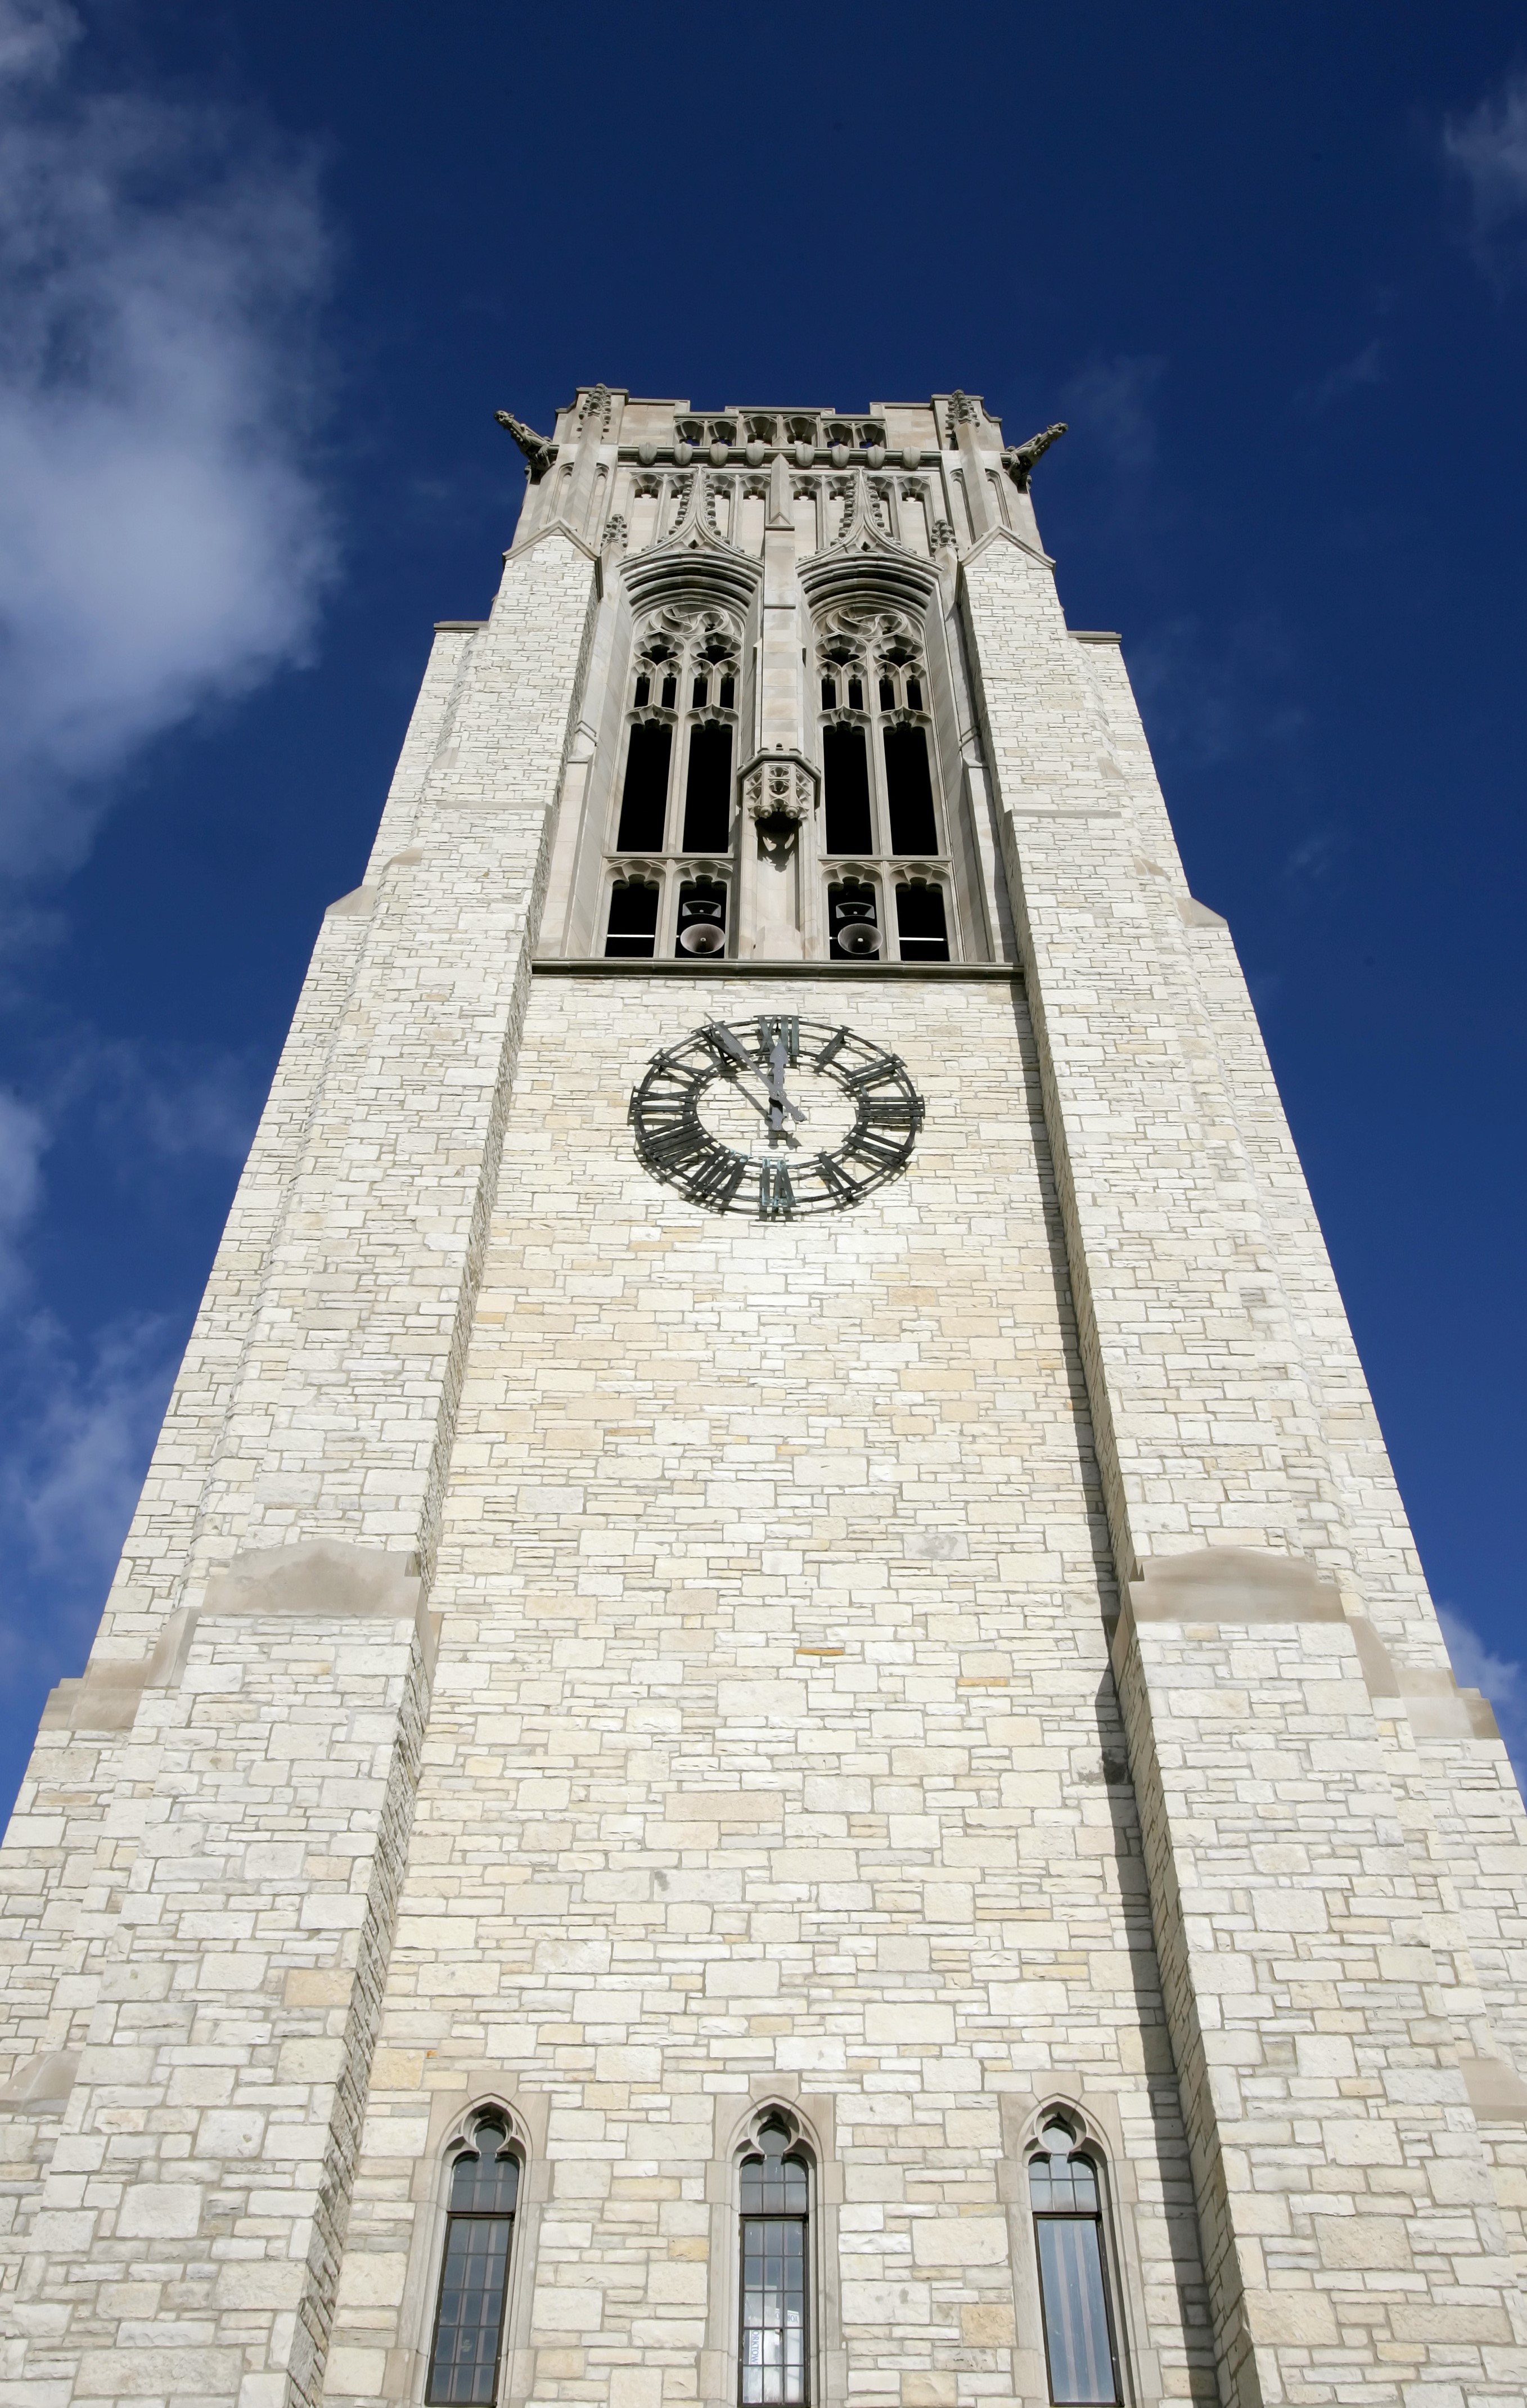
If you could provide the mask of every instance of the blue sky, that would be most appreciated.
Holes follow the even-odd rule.
[[[9,1799],[47,1688],[80,1664],[323,904],[358,879],[435,619],[485,611],[522,483],[495,407],[544,426],[580,380],[693,400],[855,407],[960,385],[983,394],[1016,440],[1058,415],[1072,428],[1035,482],[1071,624],[1121,629],[1194,891],[1232,921],[1462,1679],[1483,1683],[1527,1761],[1521,1550],[1524,855],[1527,267],[1527,30],[1506,5],[1028,7],[770,16],[752,31],[719,13],[237,0],[0,0],[0,1509],[5,1518],[0,1792]]]

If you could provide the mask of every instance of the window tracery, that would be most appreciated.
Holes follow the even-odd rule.
[[[845,959],[885,953],[893,959],[948,960],[951,953],[951,888],[921,635],[905,612],[847,606],[828,613],[818,624],[818,666],[823,786],[822,849],[829,865],[828,909],[830,958]]]
[[[728,927],[740,677],[740,630],[729,615],[714,606],[690,610],[675,605],[653,615],[634,646],[613,846],[608,860],[604,950],[607,955],[655,956],[659,952],[705,953],[722,951]]]

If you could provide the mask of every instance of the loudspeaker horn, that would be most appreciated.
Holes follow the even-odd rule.
[[[837,941],[840,952],[852,956],[868,956],[878,953],[881,941],[879,929],[873,920],[855,920],[842,926],[838,933]]]
[[[713,955],[722,953],[726,942],[724,929],[714,922],[693,922],[680,932],[678,939],[680,950],[692,954]]]

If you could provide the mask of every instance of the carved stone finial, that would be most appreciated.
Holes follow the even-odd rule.
[[[1027,492],[1033,468],[1049,447],[1068,431],[1066,422],[1056,422],[1019,446],[1002,452],[1002,465],[1019,491]]]
[[[624,514],[615,513],[607,522],[603,538],[603,548],[607,550],[617,549],[622,552],[626,549],[629,538],[629,525]]]
[[[748,816],[755,825],[764,854],[780,859],[793,849],[810,803],[809,782],[798,761],[787,760],[756,763],[745,782],[744,798]]]
[[[557,448],[554,442],[538,435],[523,422],[508,411],[495,410],[495,421],[509,433],[526,460],[530,483],[537,483],[555,460]]]

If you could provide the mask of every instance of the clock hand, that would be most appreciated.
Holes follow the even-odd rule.
[[[799,1125],[806,1115],[786,1096],[784,1085],[788,1058],[787,1049],[782,1036],[777,1035],[770,1048],[768,1090],[770,1101],[770,1134],[784,1137],[788,1142],[793,1142],[783,1125],[786,1113]]]

